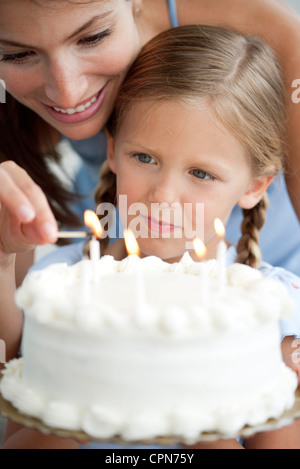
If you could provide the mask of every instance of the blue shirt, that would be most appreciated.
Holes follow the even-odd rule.
[[[176,0],[168,0],[168,4],[170,20],[171,24],[172,27],[176,27],[179,26],[177,11]]]

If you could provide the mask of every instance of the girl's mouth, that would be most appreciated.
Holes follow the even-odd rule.
[[[78,104],[75,108],[62,108],[55,106],[51,106],[43,104],[46,110],[57,120],[64,123],[76,123],[84,121],[94,116],[98,112],[101,107],[105,97],[108,86],[108,82],[97,94],[83,102]]]
[[[151,232],[161,234],[170,234],[175,231],[176,227],[177,229],[178,227],[168,222],[161,221],[151,217],[148,217],[147,222],[148,220],[148,227]]]

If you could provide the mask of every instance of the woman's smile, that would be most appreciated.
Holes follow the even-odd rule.
[[[61,122],[70,124],[84,121],[92,117],[101,109],[103,101],[104,101],[109,82],[107,82],[103,88],[91,97],[80,103],[74,108],[62,108],[58,106],[50,106],[46,104],[43,104],[44,108],[49,112],[51,116]]]
[[[52,2],[48,9],[36,2],[23,2],[18,0],[18,8],[11,2],[1,2],[0,31],[0,76],[5,81],[7,90],[15,99],[35,112],[61,134],[71,139],[82,140],[96,135],[104,126],[112,111],[117,92],[130,66],[141,48],[141,43],[134,15],[132,2],[121,0],[111,0],[87,2],[72,2],[72,9],[67,2]],[[32,25],[30,29],[23,33],[23,23]],[[15,24],[13,32],[6,24]],[[68,14],[68,23],[64,22]]]

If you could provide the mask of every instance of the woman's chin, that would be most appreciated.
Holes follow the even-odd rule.
[[[60,134],[69,139],[74,140],[83,140],[88,139],[93,137],[100,132],[104,125],[103,123],[95,122],[97,123],[74,124],[52,125]]]

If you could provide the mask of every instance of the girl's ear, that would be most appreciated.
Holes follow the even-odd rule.
[[[106,132],[107,140],[107,159],[109,167],[113,173],[116,173],[115,161],[114,146],[114,139],[110,134],[109,132]]]
[[[253,179],[250,183],[247,190],[237,203],[243,209],[250,209],[254,207],[262,198],[264,194],[267,190],[270,184],[273,180],[275,176],[261,176],[263,177]]]

